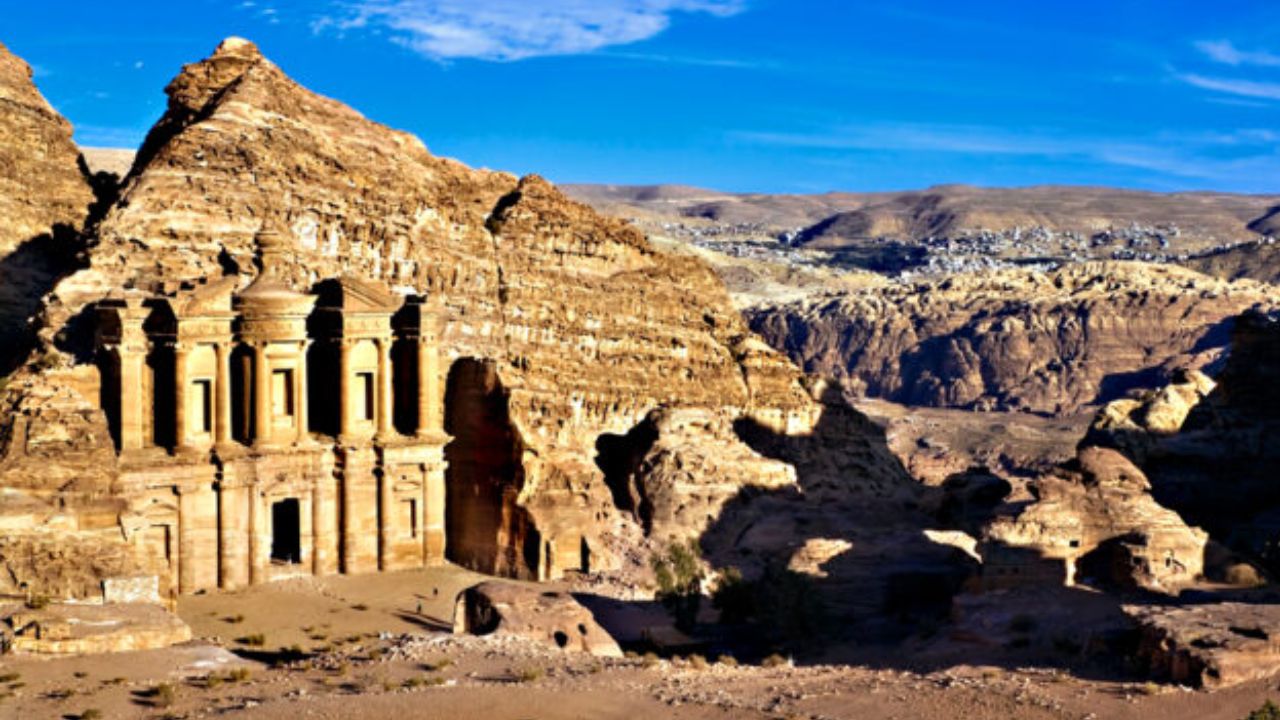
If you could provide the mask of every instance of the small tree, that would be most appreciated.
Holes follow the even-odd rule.
[[[665,552],[653,557],[651,562],[658,588],[657,597],[671,614],[678,629],[689,633],[695,626],[702,599],[701,584],[704,577],[698,546],[692,540],[687,543],[675,541],[669,544]]]

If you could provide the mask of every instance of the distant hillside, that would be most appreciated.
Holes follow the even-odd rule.
[[[831,193],[816,195],[733,194],[675,186],[637,187],[580,185],[567,188],[569,193],[587,202],[611,205],[611,213],[627,207],[639,217],[661,216],[673,221],[708,220],[723,224],[760,224],[778,232],[799,231],[794,242],[816,248],[837,249],[855,246],[875,238],[910,242],[975,235],[984,232],[1000,234],[1038,229],[1057,234],[1070,233],[1086,239],[1096,234],[1140,227],[1148,234],[1165,237],[1177,252],[1196,253],[1224,245],[1248,241],[1280,230],[1280,195],[1243,195],[1209,192],[1161,193],[1093,187],[1047,186],[1007,189],[946,185],[919,191],[872,193]]]
[[[124,178],[130,170],[136,153],[131,149],[113,148],[80,147],[81,152],[91,173],[103,172],[114,173],[120,178]]]
[[[1246,278],[1280,285],[1280,245],[1273,243],[1259,242],[1243,245],[1189,260],[1185,265],[1206,274],[1230,280]]]

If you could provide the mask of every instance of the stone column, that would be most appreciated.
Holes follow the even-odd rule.
[[[345,339],[339,341],[339,381],[338,385],[339,429],[339,439],[349,437],[352,429],[351,394],[352,387],[351,376],[351,360],[352,344]]]
[[[195,496],[189,489],[174,487],[178,497],[178,542],[179,546],[178,561],[178,587],[181,594],[190,594],[196,590],[195,574],[196,544],[196,517]]]
[[[417,339],[418,401],[418,415],[417,434],[424,435],[443,429],[440,414],[439,364],[438,351],[435,342],[424,334]]]
[[[261,526],[264,521],[264,513],[259,492],[255,486],[251,485],[245,488],[248,497],[249,559],[249,580],[251,584],[262,584],[268,580],[267,573],[266,559],[263,552],[264,540]]]
[[[215,391],[215,444],[224,445],[230,442],[232,438],[231,391],[231,349],[226,343],[217,343],[215,349],[217,366],[216,370]]]
[[[294,374],[294,383],[296,443],[304,443],[309,437],[308,400],[307,349],[309,345],[309,341],[301,341],[299,345],[299,353],[298,360]]]
[[[254,403],[255,417],[254,440],[255,445],[266,445],[272,441],[273,410],[272,405],[271,369],[267,355],[268,343],[261,342],[254,345],[254,380],[255,394]]]
[[[342,571],[348,574],[377,571],[379,561],[379,532],[376,521],[378,513],[378,487],[375,471],[376,464],[375,451],[370,447],[358,448],[341,448],[342,455]]]
[[[187,392],[187,362],[190,351],[190,346],[183,343],[177,343],[174,347],[174,392],[175,424],[174,437],[175,451],[182,451],[187,445],[187,414],[188,410],[186,400]]]
[[[446,496],[443,458],[426,465],[424,476],[424,504],[423,508],[424,558],[426,564],[437,564],[444,561],[446,548],[445,519],[445,508]]]
[[[248,535],[245,530],[250,528],[248,514],[248,489],[225,477],[219,486],[220,586],[227,591],[246,587],[250,581],[250,562],[248,550]],[[224,475],[229,471],[224,467]]]
[[[314,572],[318,575],[328,575],[339,571],[339,554],[338,501],[340,494],[340,483],[331,471],[317,480],[313,510],[313,531],[315,538]]]
[[[146,345],[137,348],[122,344],[114,349],[119,362],[120,406],[120,439],[122,451],[141,449],[147,444],[144,430],[147,407],[144,374],[146,367]]]
[[[391,342],[386,338],[377,338],[375,342],[377,352],[376,419],[377,435],[384,437],[390,432],[392,424],[393,399],[392,394],[391,361],[390,362]]]
[[[376,473],[378,496],[377,496],[380,520],[378,530],[378,566],[380,571],[387,571],[392,569],[392,550],[395,537],[393,530],[393,501],[392,482],[385,467]]]

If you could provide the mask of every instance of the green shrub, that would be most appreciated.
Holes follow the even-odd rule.
[[[261,647],[265,645],[266,640],[264,634],[260,633],[256,633],[242,637],[237,640],[240,644],[246,645],[252,647]]]
[[[651,562],[658,588],[657,597],[672,616],[677,627],[687,632],[694,628],[702,600],[701,583],[704,577],[697,541],[685,543],[673,541],[664,552],[653,557]]]
[[[517,669],[514,674],[516,679],[520,682],[534,682],[541,679],[545,676],[545,669],[535,666],[527,666],[522,668]]]

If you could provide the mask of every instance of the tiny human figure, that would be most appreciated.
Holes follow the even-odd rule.
[[[423,613],[423,609],[422,602],[418,600],[417,607],[417,614],[422,615]]]

